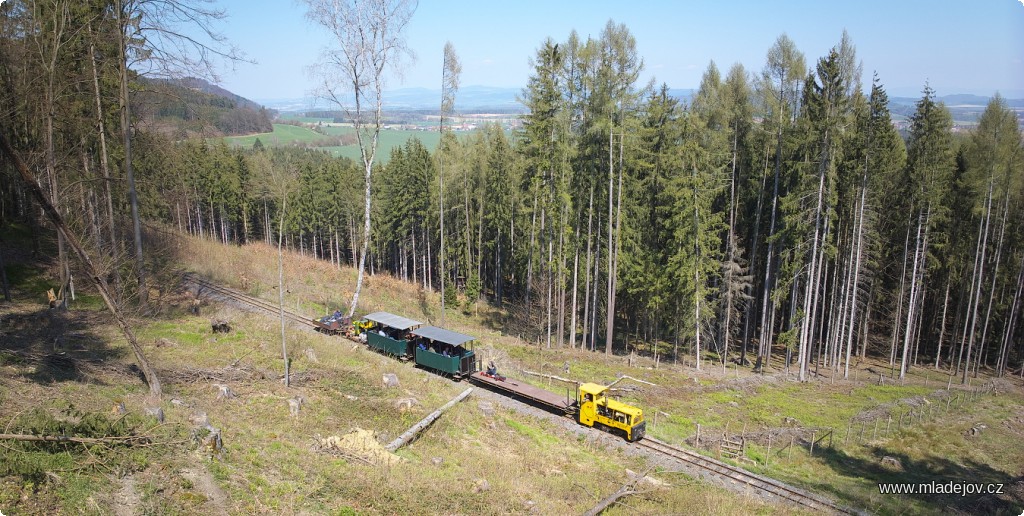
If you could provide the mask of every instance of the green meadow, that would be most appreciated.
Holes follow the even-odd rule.
[[[331,126],[323,128],[328,137],[309,128],[285,124],[274,124],[274,132],[223,138],[231,146],[251,148],[258,137],[264,146],[277,146],[312,145],[333,136],[352,134],[355,129],[345,126]],[[393,130],[383,129],[380,134],[376,162],[383,163],[389,159],[391,151],[394,147],[403,145],[411,138],[417,138],[432,152],[438,145],[440,138],[438,133],[433,131]],[[355,143],[351,145],[318,147],[334,156],[345,157],[359,161],[359,148]]]

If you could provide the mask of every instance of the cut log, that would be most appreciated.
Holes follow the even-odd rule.
[[[626,375],[619,375],[617,379],[606,387],[610,388],[621,381],[625,379],[629,379],[634,381],[640,383],[656,387],[657,385],[653,383],[633,377]]]
[[[147,444],[151,442],[148,436],[134,436],[112,437],[93,438],[64,436],[52,436],[20,434],[5,434],[0,434],[0,440],[8,440],[38,442],[63,442],[85,444]]]
[[[584,513],[584,516],[596,516],[615,503],[621,498],[638,493],[644,492],[644,490],[637,490],[636,486],[646,478],[646,474],[641,474],[632,477],[630,481],[622,486],[615,492],[602,500],[589,510]]]
[[[467,389],[440,408],[430,414],[401,435],[385,447],[388,451],[393,452],[400,448],[412,440],[421,432],[428,427],[445,412],[467,397],[473,391],[472,387]]]
[[[553,375],[535,372],[524,370],[523,373],[531,375],[555,380],[576,385],[579,385],[581,382]]]

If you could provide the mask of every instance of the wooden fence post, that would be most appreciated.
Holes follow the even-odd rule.
[[[813,451],[815,442],[816,434],[816,429],[812,430],[812,434],[809,447],[809,453],[813,458]]]

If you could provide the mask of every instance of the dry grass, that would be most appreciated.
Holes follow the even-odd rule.
[[[441,418],[417,441],[397,453],[406,461],[386,467],[318,452],[313,437],[345,434],[356,427],[368,430],[385,443],[465,388],[341,339],[290,330],[287,343],[296,379],[288,389],[278,380],[283,370],[278,324],[274,319],[210,305],[199,318],[184,313],[185,298],[167,287],[159,318],[137,321],[138,334],[165,382],[164,411],[173,434],[187,438],[200,411],[223,433],[225,450],[215,457],[187,442],[169,447],[128,469],[131,482],[109,473],[63,474],[63,484],[28,484],[10,476],[1,482],[0,511],[21,513],[108,512],[123,502],[127,485],[134,485],[137,512],[194,513],[223,509],[231,513],[488,514],[523,513],[558,514],[581,513],[626,481],[626,469],[645,470],[646,461],[582,437],[558,424],[500,407],[482,411],[481,397],[471,397]],[[625,399],[646,409],[649,435],[677,442],[691,436],[697,422],[710,431],[773,428],[787,416],[807,424],[838,426],[878,407],[945,387],[945,377],[922,368],[912,369],[909,385],[872,386],[887,365],[870,361],[860,365],[852,381],[824,378],[800,385],[782,375],[756,376],[747,369],[708,364],[701,370],[644,356],[626,357],[538,346],[501,327],[502,314],[481,305],[480,316],[449,309],[444,326],[479,337],[477,351],[486,359],[495,358],[503,372],[560,393],[560,382],[523,375],[524,370],[607,383],[623,373],[658,384],[654,387],[625,381]],[[962,474],[980,471],[999,478],[1019,477],[1024,433],[1020,383],[1006,383],[1003,395],[969,406],[946,426],[928,423],[895,439],[847,447],[811,457],[802,450],[759,471],[836,494],[852,505],[880,512],[940,512],[946,504],[878,497],[874,482],[888,479],[873,466],[878,454],[901,453],[919,476],[930,472],[939,453]],[[86,411],[107,411],[119,401],[136,414],[150,404],[125,345],[103,315],[73,312],[66,325],[83,328],[85,350],[66,351],[83,375],[46,380],[38,374],[38,362],[0,357],[0,423],[37,404],[55,412],[69,402]],[[277,250],[269,245],[228,246],[193,238],[180,238],[173,261],[204,276],[277,303]],[[608,513],[775,514],[793,509],[739,496],[669,472],[656,472],[670,487],[631,497]],[[354,271],[290,253],[285,260],[285,304],[312,317],[347,305],[355,282]],[[358,313],[383,310],[437,324],[440,318],[439,296],[388,276],[366,278]],[[2,311],[1,336],[18,335],[20,345],[46,350],[58,326],[31,304]],[[965,424],[985,420],[991,430],[972,442],[961,437]],[[223,494],[223,501],[186,474],[199,468]],[[223,336],[210,333],[210,316],[231,320],[233,331]],[[287,400],[300,395],[306,401],[298,417],[290,416]],[[401,387],[386,390],[381,383],[383,373],[398,374]],[[418,403],[407,411],[395,407],[395,399],[413,397]],[[227,384],[237,397],[219,400],[216,384]],[[756,458],[765,451],[753,446],[748,454]]]

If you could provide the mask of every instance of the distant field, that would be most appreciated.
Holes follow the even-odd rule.
[[[274,132],[244,136],[223,138],[229,145],[241,147],[252,147],[257,137],[266,146],[287,146],[299,143],[312,143],[324,138],[324,136],[307,128],[284,124],[274,124]],[[404,145],[410,138],[417,138],[431,151],[435,150],[440,140],[438,132],[424,131],[396,130],[382,130],[376,158],[377,162],[383,163],[389,160],[392,147]],[[347,157],[354,160],[359,160],[359,148],[355,145],[341,146],[319,147],[335,156]],[[334,126],[325,128],[326,133],[332,135],[352,134],[354,128]]]
[[[279,119],[283,120],[292,121],[296,121],[304,123],[308,123],[312,124],[320,122],[328,123],[333,122],[333,118],[310,117],[302,116],[298,114],[294,113],[284,113],[279,116]]]
[[[263,133],[252,135],[232,137],[225,137],[224,140],[230,145],[244,147],[252,147],[258,137],[265,146],[281,146],[292,145],[298,142],[313,142],[323,138],[323,135],[317,133],[307,128],[284,124],[274,124],[274,131],[271,133]]]

